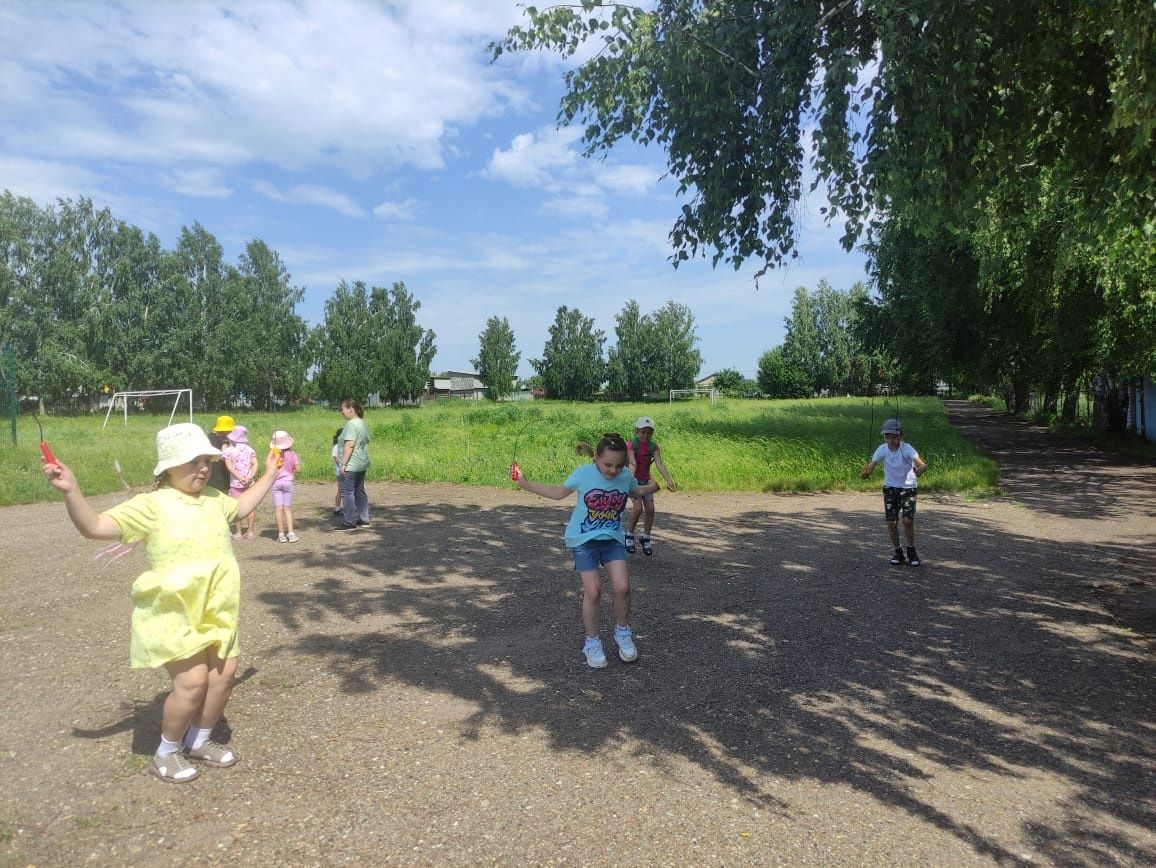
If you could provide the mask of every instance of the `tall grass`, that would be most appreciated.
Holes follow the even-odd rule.
[[[881,484],[881,469],[865,482],[857,474],[881,440],[878,431],[883,418],[894,414],[895,407],[876,400],[849,398],[787,401],[698,401],[672,405],[638,404],[588,404],[540,401],[497,404],[466,402],[441,403],[417,409],[368,409],[366,416],[372,439],[370,479],[494,486],[509,485],[509,464],[515,457],[530,479],[561,483],[582,459],[574,454],[577,442],[595,443],[604,431],[630,434],[639,415],[653,416],[664,462],[681,488],[690,491],[777,491],[876,490]],[[121,487],[112,465],[118,459],[131,485],[149,485],[155,458],[155,434],[169,418],[139,413],[101,428],[103,417],[42,418],[46,437],[59,458],[75,469],[86,493],[106,493]],[[977,453],[948,423],[942,404],[934,398],[902,399],[900,407],[907,436],[931,467],[919,483],[923,490],[977,491],[996,486],[997,465]],[[294,435],[303,464],[299,479],[333,481],[330,453],[333,434],[344,421],[337,411],[314,408],[276,413],[237,413],[237,421],[249,428],[253,448],[263,451],[274,428],[284,428]],[[29,416],[18,419],[18,448],[6,436],[0,449],[0,504],[35,502],[55,497],[41,475],[36,422]],[[208,429],[216,416],[200,414],[193,420]]]

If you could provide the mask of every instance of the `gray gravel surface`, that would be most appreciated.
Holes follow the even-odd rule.
[[[920,496],[920,568],[890,567],[879,495],[660,494],[654,556],[630,559],[640,661],[589,671],[580,659],[579,587],[560,537],[570,507],[510,489],[371,484],[372,527],[344,535],[330,528],[330,486],[297,486],[298,545],[276,544],[270,505],[261,507],[259,540],[238,543],[244,579],[241,676],[218,736],[232,739],[243,760],[186,785],[164,785],[146,773],[169,683],[163,672],[128,668],[129,585],[142,566],[139,554],[102,568],[57,503],[0,509],[3,552],[0,640],[7,652],[0,696],[0,853],[10,865],[509,865],[1139,865],[1156,863],[1156,635],[1146,609],[1156,546],[1156,469],[1083,450],[966,405],[952,405],[953,418],[1004,465],[1007,495],[985,500]]]

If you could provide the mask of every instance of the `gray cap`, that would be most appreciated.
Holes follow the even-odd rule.
[[[880,432],[881,435],[891,434],[900,435],[904,432],[898,419],[891,418],[886,420],[882,425]]]

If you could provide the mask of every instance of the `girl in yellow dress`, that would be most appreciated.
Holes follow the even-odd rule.
[[[89,539],[118,540],[126,544],[144,542],[150,568],[133,583],[131,662],[134,668],[165,666],[174,686],[163,707],[161,741],[149,770],[165,782],[188,782],[200,775],[189,759],[217,767],[233,766],[238,758],[233,749],[209,738],[229,698],[238,660],[237,623],[241,574],[231,546],[230,525],[254,511],[270,488],[276,474],[276,455],[269,453],[262,477],[236,499],[207,485],[211,463],[221,456],[198,425],[183,422],[161,430],[156,437],[158,457],[155,488],[98,514],[85,499],[70,468],[58,462],[46,463],[42,469],[51,485],[62,493],[69,517],[82,535]]]

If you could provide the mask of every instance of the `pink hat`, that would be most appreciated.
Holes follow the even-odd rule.
[[[228,440],[234,443],[248,443],[247,427],[240,425],[236,425],[226,436]]]
[[[273,433],[270,445],[270,449],[279,449],[283,450],[293,448],[294,440],[285,430],[278,430]]]

